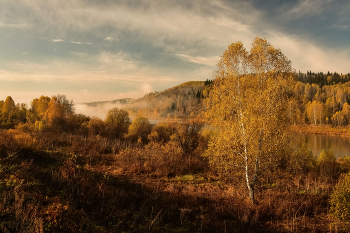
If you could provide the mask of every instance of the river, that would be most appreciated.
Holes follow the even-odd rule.
[[[308,149],[312,152],[314,156],[319,156],[322,150],[326,149],[328,150],[332,150],[336,158],[346,156],[350,156],[350,138],[344,137],[326,135],[316,134],[311,134],[297,133],[293,132],[292,134],[297,144],[304,143],[308,146]],[[153,119],[148,121],[152,124],[157,124],[160,122],[166,122],[166,119],[158,120]],[[204,128],[212,128],[205,124]]]
[[[307,144],[309,150],[312,151],[313,155],[317,156],[318,157],[323,149],[325,149],[332,150],[336,158],[346,156],[350,156],[350,142],[349,144],[350,139],[346,137],[333,136],[327,135],[315,134],[311,134],[293,133],[294,138],[298,143],[302,142]]]

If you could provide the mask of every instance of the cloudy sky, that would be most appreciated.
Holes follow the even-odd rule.
[[[46,95],[64,94],[75,103],[117,99],[127,97],[136,98],[152,91],[162,90],[187,81],[211,79],[216,64],[227,46],[233,42],[242,41],[248,50],[255,36],[265,37],[274,47],[280,48],[285,55],[290,58],[296,71],[306,72],[307,70],[346,73],[350,72],[350,2],[345,0],[271,0],[267,1],[183,0],[84,0],[65,1],[55,0],[0,0],[0,99],[5,99],[9,94],[17,102],[29,103],[34,98]]]

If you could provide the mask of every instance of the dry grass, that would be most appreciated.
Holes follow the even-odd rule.
[[[349,137],[349,128],[346,126],[337,126],[333,127],[333,126],[329,124],[327,125],[325,124],[321,125],[306,124],[302,125],[293,125],[290,127],[290,131],[295,132],[303,133],[316,134],[323,134],[328,135],[345,137]]]
[[[0,229],[4,232],[222,232],[347,232],[347,226],[332,217],[329,213],[328,198],[336,179],[319,179],[316,173],[292,175],[283,170],[271,176],[268,182],[263,183],[257,192],[257,205],[251,205],[248,200],[245,186],[236,186],[222,182],[201,155],[206,148],[201,147],[189,155],[184,153],[173,143],[151,143],[146,146],[98,137],[85,137],[69,134],[38,133],[30,135],[17,131],[0,131],[0,188],[2,195],[0,210]]]

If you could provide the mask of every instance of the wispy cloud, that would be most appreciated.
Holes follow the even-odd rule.
[[[111,37],[106,37],[105,40],[108,41],[114,41],[115,39]]]
[[[9,62],[5,63],[11,70],[0,70],[0,79],[4,80],[21,81],[30,79],[31,80],[49,82],[53,81],[78,82],[95,82],[95,81],[116,83],[116,82],[128,84],[147,83],[154,84],[159,83],[173,82],[179,80],[176,74],[171,75],[162,73],[134,60],[133,55],[124,52],[114,53],[102,51],[100,53],[95,55],[79,52],[71,52],[72,56],[79,58],[82,62],[71,62],[71,60],[60,60],[48,61],[44,63],[40,63],[27,61]]]
[[[178,57],[184,60],[194,63],[201,64],[209,66],[214,66],[218,63],[220,58],[219,56],[205,57],[196,57],[184,54],[176,54]]]
[[[63,42],[63,40],[61,39],[53,39],[50,41],[55,42]]]
[[[335,28],[342,30],[345,30],[350,29],[350,25],[343,25],[333,24],[332,26]]]
[[[70,43],[75,44],[83,45],[83,44],[87,45],[91,45],[93,43],[88,42],[82,43],[84,42],[74,41],[70,41]]]
[[[292,37],[286,34],[274,32],[270,31],[268,40],[272,43],[271,44],[282,49],[282,51],[292,62],[294,68],[303,72],[310,70],[317,72],[328,72],[326,71],[334,72],[334,71],[346,73],[349,72],[348,65],[350,58],[350,49],[337,49],[325,47],[320,47],[316,45],[309,41],[301,40],[300,38]]]
[[[23,29],[28,27],[28,24],[26,22],[14,23],[5,23],[0,21],[0,27],[5,28],[12,28]]]
[[[330,3],[334,2],[334,0],[299,0],[299,1],[294,7],[289,10],[289,12],[284,12],[293,17],[310,17],[315,15],[319,15],[323,13]]]

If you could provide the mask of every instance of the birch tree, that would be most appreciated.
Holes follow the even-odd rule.
[[[307,106],[306,107],[307,115],[311,122],[316,125],[318,121],[320,125],[321,123],[322,125],[322,120],[324,117],[324,108],[323,103],[315,100],[313,102],[309,102]]]
[[[246,50],[241,42],[231,44],[222,56],[217,66],[213,88],[208,99],[206,116],[211,124],[219,129],[219,134],[210,141],[206,155],[211,165],[215,166],[221,174],[233,179],[237,179],[245,183],[249,191],[249,197],[252,203],[255,204],[255,189],[259,176],[263,175],[263,169],[273,162],[284,142],[285,129],[289,123],[287,108],[288,104],[288,95],[292,93],[293,81],[291,70],[291,63],[280,50],[273,47],[264,39],[258,37],[253,41],[250,53]]]

